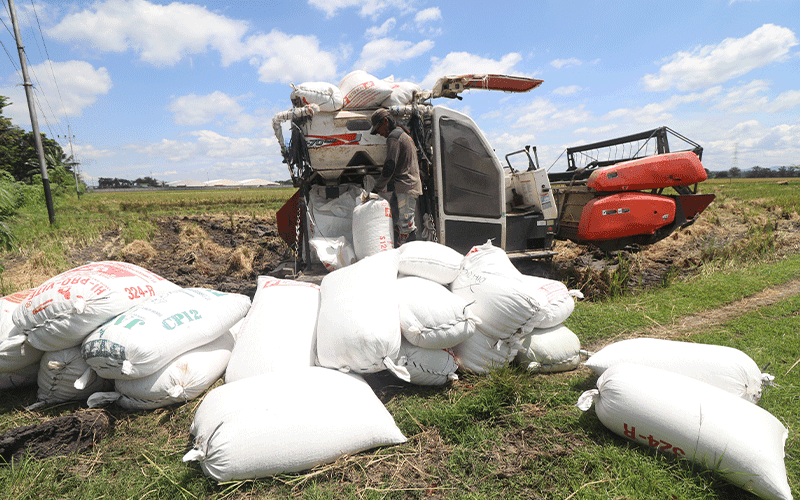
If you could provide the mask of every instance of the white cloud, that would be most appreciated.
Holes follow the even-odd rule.
[[[415,16],[415,22],[419,24],[428,23],[441,20],[442,16],[441,10],[437,7],[433,7],[419,11]]]
[[[308,4],[324,12],[328,18],[336,15],[339,10],[343,10],[351,8],[357,8],[360,17],[376,19],[383,11],[389,10],[402,13],[406,13],[411,10],[411,0],[309,0]]]
[[[593,119],[592,113],[586,110],[583,105],[570,108],[560,108],[545,98],[536,98],[518,111],[519,116],[514,123],[512,127],[519,128],[531,128],[538,131],[542,131],[559,129],[579,123],[584,123]]]
[[[66,15],[59,23],[47,31],[48,35],[62,42],[71,42],[81,47],[89,47],[100,52],[125,52],[131,49],[138,54],[141,61],[157,66],[172,66],[188,55],[205,53],[210,47],[221,53],[222,63],[226,65],[241,58],[241,40],[250,26],[247,22],[232,19],[216,14],[201,6],[176,2],[165,5],[156,4],[143,0],[107,0],[92,4],[89,8]]]
[[[73,150],[76,158],[80,161],[98,159],[109,158],[114,156],[117,154],[115,150],[99,149],[94,146],[89,144],[83,145],[84,144],[73,143]]]
[[[273,29],[270,33],[256,35],[247,39],[245,52],[250,56],[250,63],[258,68],[259,81],[268,82],[299,83],[305,81],[327,81],[336,75],[336,62],[337,58],[335,54],[321,49],[318,39],[313,36],[289,35]]]
[[[210,122],[220,115],[234,118],[242,112],[242,108],[235,98],[231,97],[226,94],[216,90],[214,93],[202,96],[191,94],[179,97],[173,100],[168,109],[174,113],[174,119],[176,124],[193,126],[202,125]]]
[[[568,95],[572,95],[584,89],[577,85],[572,85],[570,86],[565,86],[559,87],[553,90],[552,93],[558,95],[566,96]]]
[[[42,109],[37,110],[40,122],[43,118],[40,113],[46,113],[48,121],[60,122],[64,117],[76,117],[81,116],[83,109],[93,104],[99,96],[107,94],[113,85],[107,68],[95,68],[87,61],[72,61],[45,63],[29,66],[30,74],[36,84],[35,93]],[[4,113],[20,126],[30,126],[30,118],[25,93],[21,85],[0,89],[0,95],[8,96],[12,104],[5,109]]]
[[[767,111],[774,113],[782,112],[795,107],[800,106],[800,90],[791,90],[782,93],[771,103],[767,107]]]
[[[428,74],[420,85],[424,88],[431,88],[440,77],[448,75],[493,73],[500,74],[515,74],[521,76],[525,76],[514,70],[515,65],[523,59],[519,53],[508,53],[499,60],[495,60],[464,52],[452,52],[443,58],[431,57],[431,67]]]
[[[674,87],[682,91],[698,89],[723,82],[745,74],[755,69],[783,60],[791,48],[799,43],[795,35],[790,29],[770,24],[765,24],[743,38],[727,38],[718,44],[699,47],[690,52],[681,51],[670,57],[660,69],[658,74],[648,74],[643,79],[644,88],[653,91],[663,91]]]
[[[570,58],[568,59],[558,59],[551,61],[550,65],[558,69],[564,68],[565,67],[578,66],[582,64],[582,61],[576,58]]]
[[[579,128],[574,131],[575,134],[604,134],[616,129],[618,125],[612,124],[596,127],[583,127]]]
[[[264,156],[270,150],[269,146],[273,146],[277,149],[276,141],[265,138],[235,138],[227,137],[212,131],[205,130],[190,133],[196,137],[197,154],[215,158],[245,158],[257,156]]]
[[[389,63],[396,63],[417,57],[432,49],[434,44],[431,40],[425,40],[416,44],[406,41],[402,41],[386,38],[369,41],[362,50],[360,60],[353,65],[357,68],[365,69],[368,72],[374,72],[383,68]]]
[[[393,17],[386,20],[382,25],[378,26],[374,26],[367,29],[366,36],[371,39],[384,37],[395,27],[396,23],[396,19]]]

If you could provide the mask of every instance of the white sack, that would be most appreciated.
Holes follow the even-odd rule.
[[[594,401],[597,418],[612,432],[631,440],[692,461],[717,472],[728,481],[767,500],[790,500],[792,496],[787,480],[784,458],[784,445],[789,432],[781,422],[764,409],[716,387],[683,375],[642,365],[623,363],[608,368],[598,379],[597,388],[583,393],[578,400],[577,406],[586,412]]]
[[[310,213],[309,222],[309,238],[322,238],[333,239],[343,236],[352,243],[352,217],[355,206],[359,204],[362,191],[361,187],[353,184],[340,184],[338,188],[337,197],[329,199],[326,196],[326,186],[314,186],[310,189],[308,207]]]
[[[295,106],[299,100],[300,107],[315,104],[319,106],[320,111],[327,112],[332,112],[340,110],[343,104],[343,99],[341,91],[338,86],[325,82],[307,82],[297,85],[291,84],[293,90],[290,95],[290,99]]]
[[[113,392],[98,392],[91,395],[87,401],[89,407],[95,407],[114,402],[122,408],[134,410],[150,410],[188,401],[196,398],[214,384],[224,373],[234,345],[234,337],[229,331],[206,345],[198,347],[180,355],[165,366],[149,376],[130,380],[115,380]]]
[[[14,372],[36,363],[41,359],[43,352],[31,346],[23,332],[13,323],[13,312],[28,296],[32,290],[24,290],[0,298],[0,374]]]
[[[47,281],[34,290],[25,302],[14,311],[13,321],[27,337],[31,345],[43,351],[55,351],[79,345],[86,336],[96,328],[112,318],[149,299],[181,287],[149,271],[133,264],[113,261],[102,261],[88,264],[65,272]]]
[[[343,99],[343,109],[356,109],[377,107],[392,94],[391,83],[381,80],[362,70],[355,70],[344,77],[340,83],[339,86]]]
[[[480,374],[486,374],[493,370],[507,366],[515,359],[520,346],[518,338],[514,337],[502,340],[484,335],[481,330],[477,329],[474,335],[452,349],[456,357],[456,361],[460,369]]]
[[[585,364],[597,375],[601,375],[609,367],[625,362],[635,363],[682,374],[705,382],[752,402],[757,403],[761,396],[763,383],[769,383],[775,378],[761,371],[753,359],[740,350],[725,346],[649,338],[635,338],[612,343],[589,357]]]
[[[4,372],[0,373],[0,390],[18,388],[31,386],[37,383],[39,368],[39,362],[37,362],[25,367],[16,370],[12,372]]]
[[[570,329],[563,325],[543,329],[537,328],[521,339],[521,346],[515,360],[530,371],[540,373],[548,373],[574,370],[580,365],[580,340]]]
[[[216,387],[207,394],[197,409],[191,428],[195,441],[194,448],[183,457],[183,461],[198,461],[204,473],[218,481],[244,480],[306,470],[333,461],[342,456],[381,446],[404,443],[406,439],[397,427],[392,417],[365,381],[359,376],[318,367],[311,367],[263,374]]]
[[[546,303],[542,305],[542,309],[543,317],[535,327],[544,329],[554,327],[562,323],[567,320],[574,310],[575,306],[575,298],[583,298],[583,294],[578,290],[569,290],[562,282],[541,277],[523,275],[523,278],[534,291],[543,293],[546,298]]]
[[[421,277],[445,285],[450,285],[457,277],[464,256],[455,250],[437,242],[418,240],[403,244],[399,248],[400,252],[399,273],[403,275]]]
[[[45,404],[84,400],[95,392],[109,389],[112,385],[110,381],[105,380],[92,371],[81,355],[80,348],[76,346],[62,350],[45,352],[40,362],[37,380],[38,389],[37,394],[38,402],[28,408],[35,408]]]
[[[321,282],[321,302],[316,331],[318,364],[325,367],[362,373],[370,373],[388,369],[405,381],[410,380],[406,369],[396,366],[401,340],[397,287],[398,250],[392,250],[376,254],[349,266],[326,275]]]
[[[353,247],[343,235],[335,239],[318,237],[309,239],[309,243],[311,247],[315,252],[318,259],[328,271],[333,271],[354,263],[357,259]]]
[[[315,331],[320,305],[320,287],[314,284],[259,275],[252,305],[243,322],[225,374],[226,383],[261,374],[291,368],[309,367],[315,365]]]
[[[101,377],[109,379],[134,379],[150,375],[166,365],[178,355],[215,340],[226,332],[247,314],[251,300],[245,295],[221,292],[202,288],[184,288],[156,297],[116,317],[93,332],[83,342],[82,353],[87,362]]]
[[[356,258],[360,260],[371,255],[393,249],[393,224],[390,203],[376,194],[365,194],[360,204],[354,208],[352,218],[353,242]]]
[[[445,349],[454,347],[474,334],[476,324],[481,322],[472,312],[467,302],[444,286],[432,281],[414,276],[405,276],[397,279],[401,334],[413,345],[430,349]]]
[[[410,373],[410,383],[418,385],[444,385],[449,381],[458,379],[456,372],[458,368],[454,352],[450,349],[428,349],[416,346],[403,339],[400,350],[400,362]]]
[[[532,287],[525,277],[516,269],[502,250],[488,243],[474,247],[464,258],[458,275],[451,285],[451,290],[469,303],[473,313],[480,319],[481,323],[478,328],[486,335],[499,339],[507,339],[515,335],[530,333],[545,317],[544,309],[547,304],[547,297],[543,290]]]
[[[391,93],[381,104],[382,107],[399,106],[403,106],[411,103],[415,92],[421,92],[421,87],[413,82],[397,82],[395,83],[390,83],[389,86]]]

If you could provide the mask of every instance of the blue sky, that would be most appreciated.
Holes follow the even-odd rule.
[[[500,157],[527,144],[537,145],[541,164],[555,171],[566,169],[565,147],[621,136],[665,125],[704,146],[703,166],[711,170],[800,165],[800,0],[582,1],[437,2],[426,0],[338,0],[165,2],[153,0],[56,1],[15,0],[38,102],[40,130],[73,152],[88,183],[99,177],[135,178],[150,175],[162,181],[223,179],[289,179],[270,122],[275,114],[290,108],[291,83],[322,81],[338,84],[347,73],[360,68],[378,77],[413,82],[429,89],[439,76],[466,73],[502,73],[541,78],[545,84],[524,95],[470,90],[461,101],[440,99],[435,102],[468,113],[479,123]],[[0,92],[14,103],[3,111],[22,127],[31,128],[7,6],[0,13],[6,28],[0,35],[7,57],[0,56]]]

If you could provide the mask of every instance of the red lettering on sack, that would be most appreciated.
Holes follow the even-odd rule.
[[[387,218],[391,218],[391,211],[390,207],[386,207],[385,210],[385,215]]]
[[[623,423],[624,427],[624,435],[628,437],[633,440],[637,439],[636,438],[636,430],[635,426],[630,427],[630,430],[627,423]]]
[[[32,314],[35,315],[47,308],[53,301],[54,300],[50,299],[41,304],[40,306],[32,311]]]
[[[58,288],[57,293],[63,296],[65,300],[70,300],[70,289],[71,288],[68,287],[64,288]]]

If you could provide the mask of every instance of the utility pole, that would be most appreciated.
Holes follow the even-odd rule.
[[[76,194],[78,199],[80,199],[79,179],[77,171],[78,165],[75,159],[71,140],[72,138],[71,130],[69,124],[67,125],[68,131],[68,137],[70,148],[70,155],[74,164],[73,167],[73,171],[76,188]]]
[[[38,155],[49,219],[51,225],[55,223],[55,218],[52,198],[43,147],[40,134],[33,96],[32,85],[29,78],[25,53],[22,43],[13,0],[8,0],[9,10],[14,32],[20,59],[23,78],[23,84],[25,91],[28,104],[35,145]]]

